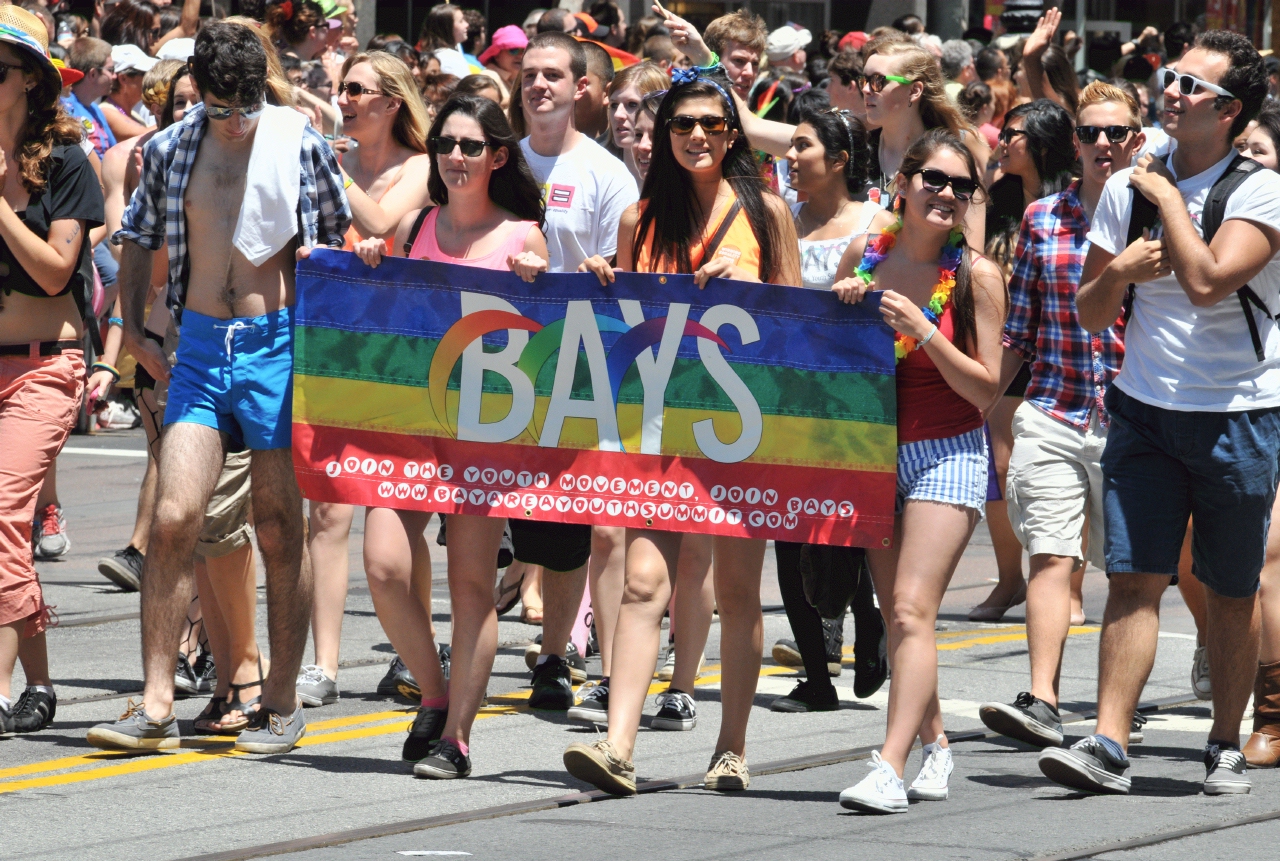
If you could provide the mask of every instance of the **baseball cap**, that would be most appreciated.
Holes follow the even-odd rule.
[[[116,73],[121,74],[131,72],[138,72],[145,73],[151,70],[159,60],[148,55],[138,46],[130,43],[112,46],[111,55],[114,62]]]
[[[859,51],[866,43],[869,39],[868,33],[862,31],[852,31],[843,35],[838,44],[838,49],[842,51],[847,50]]]
[[[335,19],[347,12],[348,7],[340,4],[334,0],[316,0],[327,19]]]
[[[523,49],[527,47],[529,40],[523,29],[515,25],[507,25],[494,32],[489,46],[479,55],[478,60],[482,65],[487,63],[503,50],[518,49]]]
[[[161,60],[176,60],[180,62],[187,63],[194,54],[195,39],[185,37],[172,39],[160,47],[156,59]]]
[[[588,38],[597,40],[605,38],[609,33],[609,28],[599,24],[593,17],[583,12],[573,13],[572,17],[577,20],[574,32]]]
[[[798,28],[787,24],[770,33],[767,40],[766,52],[770,60],[774,62],[784,60],[810,44],[812,40],[812,34],[808,29]]]

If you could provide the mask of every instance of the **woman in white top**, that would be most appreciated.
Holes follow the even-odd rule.
[[[433,56],[439,60],[441,73],[463,78],[472,73],[471,68],[458,46],[467,39],[468,25],[460,6],[444,3],[433,7],[428,14],[422,28],[418,49],[425,55]]]

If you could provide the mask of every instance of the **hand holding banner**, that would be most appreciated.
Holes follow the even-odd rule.
[[[622,273],[606,288],[591,274],[541,275],[531,286],[510,273],[394,258],[371,270],[353,254],[323,250],[299,263],[297,285],[293,451],[299,482],[309,499],[383,507],[633,527],[857,546],[887,546],[892,530],[897,461],[892,331],[881,322],[874,297],[851,307],[820,291],[716,280],[699,292],[691,276]]]

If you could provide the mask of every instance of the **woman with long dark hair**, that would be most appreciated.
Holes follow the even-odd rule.
[[[493,600],[497,558],[505,519],[452,513],[448,519],[448,573],[452,611],[452,668],[447,690],[439,665],[429,653],[430,604],[423,606],[412,587],[412,542],[424,532],[430,513],[370,507],[366,514],[366,563],[378,613],[391,640],[420,684],[422,702],[403,749],[403,760],[415,763],[415,776],[438,779],[462,778],[470,774],[469,744],[471,726],[483,698],[497,649],[497,617]],[[430,199],[439,205],[407,213],[396,231],[395,255],[514,272],[528,282],[547,269],[548,250],[540,227],[545,216],[540,190],[498,105],[483,97],[459,93],[444,103],[429,132],[428,152],[436,165],[429,182]],[[387,250],[380,239],[357,242],[356,251],[369,265],[378,265]]]
[[[102,18],[100,28],[101,38],[112,45],[134,44],[148,54],[152,54],[152,44],[157,42],[161,34],[160,14],[156,6],[146,0],[118,0]]]
[[[43,635],[50,615],[33,562],[31,533],[37,495],[49,469],[76,422],[85,381],[82,345],[93,278],[88,231],[104,222],[104,205],[100,183],[81,145],[81,127],[61,107],[62,76],[48,54],[48,30],[40,19],[18,6],[0,7],[0,265],[5,270],[0,297],[0,436],[5,472],[0,485],[0,732],[37,730],[51,713],[53,698],[47,667],[25,666],[28,684],[47,688],[44,716],[27,711],[36,699],[25,695],[21,711],[11,701],[11,677],[21,641]]]
[[[979,170],[969,148],[946,129],[928,131],[905,152],[894,180],[896,221],[877,235],[854,241],[845,253],[834,290],[843,302],[858,302],[869,289],[882,289],[880,313],[896,333],[898,428],[898,486],[893,548],[867,550],[877,596],[889,629],[889,658],[896,677],[890,691],[888,731],[882,749],[872,755],[870,775],[840,795],[842,806],[877,813],[906,812],[909,799],[945,800],[952,765],[938,700],[935,622],[942,597],[984,508],[987,484],[987,456],[980,411],[996,397],[1000,371],[1002,330],[1007,306],[1003,276],[994,264],[970,250],[963,227],[968,208],[982,193]],[[924,763],[908,794],[901,777],[916,737],[924,744]]]
[[[440,73],[455,76],[460,80],[471,73],[471,68],[459,47],[466,40],[469,27],[462,9],[456,5],[444,3],[431,8],[423,24],[417,48],[425,56],[434,56],[440,63]]]
[[[266,6],[262,30],[280,53],[291,52],[304,61],[315,60],[323,54],[327,46],[329,29],[323,8],[313,0],[284,0]]]
[[[655,119],[655,146],[639,203],[627,209],[619,224],[618,267],[629,271],[693,274],[700,289],[714,277],[798,286],[800,282],[798,244],[789,210],[762,182],[729,92],[731,85],[722,70],[677,70]],[[563,757],[569,773],[614,795],[635,794],[634,742],[659,649],[660,624],[668,603],[683,544],[691,538],[678,533],[628,528],[626,536],[625,591],[614,638],[606,739],[570,745]],[[760,580],[765,544],[764,540],[714,537],[715,588],[721,622],[722,722],[705,785],[710,790],[745,789],[749,782],[745,753],[746,728],[758,678],[763,644]],[[678,690],[674,678],[659,717],[681,722],[697,720],[691,690]],[[700,590],[702,583],[681,583],[678,591]]]

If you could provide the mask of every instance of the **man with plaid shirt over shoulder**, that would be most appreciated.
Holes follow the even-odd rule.
[[[1008,513],[1015,532],[1032,559],[1027,594],[1027,634],[1031,671],[1030,691],[1019,693],[1013,704],[987,703],[980,708],[981,721],[996,732],[1039,747],[1062,745],[1063,735],[1058,706],[1059,669],[1070,624],[1070,576],[1085,559],[1104,569],[1103,501],[1101,460],[1109,422],[1102,398],[1119,371],[1123,355],[1123,321],[1093,336],[1079,324],[1075,302],[1089,245],[1086,235],[1105,184],[1113,172],[1127,167],[1144,142],[1137,104],[1122,89],[1095,81],[1080,94],[1076,134],[1084,175],[1059,194],[1036,201],[1024,213],[1010,285],[1010,313],[1004,333],[1003,390],[1025,360],[1031,363],[1031,381],[1013,420],[1014,442],[1007,482]],[[1089,532],[1086,552],[1081,538],[1087,521]]]

